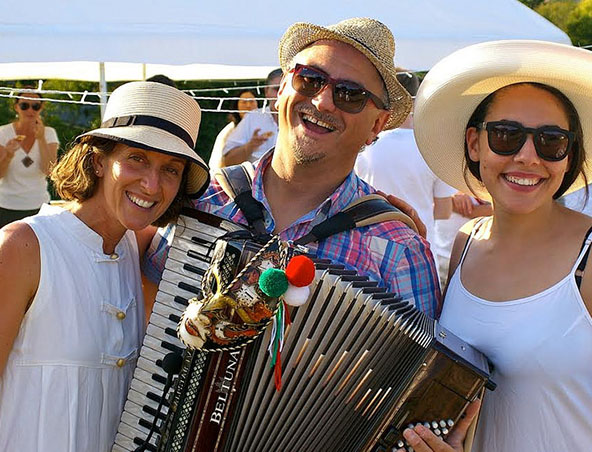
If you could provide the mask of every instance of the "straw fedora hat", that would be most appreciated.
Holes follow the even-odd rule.
[[[464,178],[464,147],[466,126],[475,109],[488,95],[505,86],[523,82],[535,82],[551,86],[559,90],[570,99],[577,111],[582,125],[584,141],[583,146],[586,151],[585,173],[590,181],[592,165],[591,153],[592,149],[592,52],[567,45],[539,41],[519,40],[487,42],[470,46],[457,51],[438,62],[425,77],[416,96],[414,115],[414,128],[417,144],[426,162],[435,174],[446,183],[468,194],[472,194]],[[481,183],[467,171],[469,183],[479,197],[489,200],[489,195]],[[566,192],[572,192],[584,186],[584,179],[580,176]]]
[[[396,78],[396,70],[394,65],[395,43],[392,33],[384,24],[376,20],[368,18],[352,18],[327,27],[302,22],[296,23],[289,27],[280,40],[279,49],[279,60],[284,73],[288,72],[294,56],[315,41],[324,40],[337,40],[350,45],[366,56],[378,71],[384,82],[387,91],[390,116],[384,129],[394,129],[404,122],[410,112],[412,105],[411,98],[407,92],[399,83]]]
[[[81,135],[77,139],[90,135],[110,139],[130,146],[181,157],[190,161],[186,188],[186,192],[190,197],[197,198],[204,192],[209,183],[208,167],[194,150],[200,124],[201,112],[199,105],[194,99],[173,87],[158,82],[129,82],[115,89],[109,98],[101,127]]]

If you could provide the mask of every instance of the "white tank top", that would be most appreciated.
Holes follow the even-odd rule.
[[[133,232],[129,231],[117,245],[113,256],[102,253],[102,238],[70,212],[55,206],[44,205],[39,214],[25,220],[34,230],[40,244],[41,272],[38,291],[23,320],[0,383],[0,451],[97,452],[111,451],[120,417],[144,332],[144,311],[139,270],[138,250]]]
[[[493,302],[471,295],[463,285],[461,279],[461,268],[469,245],[465,249],[460,262],[449,284],[440,321],[442,325],[484,353],[496,367],[492,376],[498,387],[492,392],[487,392],[472,452],[588,452],[592,450],[592,319],[586,308],[574,278],[575,271],[592,240],[592,233],[587,239],[574,267],[565,278],[542,292],[524,298],[502,302]]]

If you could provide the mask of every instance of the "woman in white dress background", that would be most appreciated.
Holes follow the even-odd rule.
[[[18,118],[12,123],[0,126],[0,227],[12,222],[37,213],[42,204],[48,202],[50,198],[46,178],[57,158],[57,153],[59,142],[56,132],[53,128],[44,125],[41,115],[43,108],[43,103],[40,94],[28,90],[17,94],[13,107]]]

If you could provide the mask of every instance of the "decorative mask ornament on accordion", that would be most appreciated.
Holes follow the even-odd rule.
[[[255,339],[271,321],[278,308],[279,297],[286,291],[287,287],[269,291],[260,286],[261,275],[267,272],[285,268],[290,248],[276,237],[272,237],[263,247],[254,246],[253,242],[241,239],[218,240],[211,264],[203,279],[202,286],[203,298],[199,300],[195,298],[191,300],[180,321],[178,328],[178,336],[188,347],[208,351],[227,350],[241,347]]]

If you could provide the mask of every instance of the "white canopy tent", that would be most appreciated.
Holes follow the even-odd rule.
[[[100,90],[105,91],[106,81],[135,80],[162,73],[176,80],[264,78],[270,69],[278,66],[277,43],[289,24],[300,21],[322,24],[332,24],[349,17],[364,16],[379,19],[393,30],[396,42],[396,64],[411,70],[426,70],[442,57],[461,47],[482,41],[502,39],[535,39],[571,43],[566,34],[546,20],[516,0],[448,0],[339,0],[302,3],[298,1],[281,3],[264,0],[237,1],[233,0],[213,0],[206,3],[193,0],[169,0],[165,2],[147,2],[143,0],[55,0],[51,2],[39,0],[3,0],[4,12],[0,21],[0,80],[56,78],[102,82]]]
[[[298,20],[330,25],[348,17],[364,16],[378,18],[392,29],[397,43],[396,64],[414,70],[426,70],[442,57],[459,48],[477,42],[500,39],[536,39],[570,43],[568,36],[549,22],[516,0],[451,0],[444,2],[437,0],[339,0],[304,3],[290,2],[215,0],[206,3],[193,0],[169,0],[165,2],[147,2],[143,0],[56,0],[49,2],[38,0],[5,0],[3,17],[0,21],[0,79],[35,77],[98,80],[98,63],[84,65],[79,62],[147,63],[146,70],[134,64],[105,66],[105,76],[108,81],[136,79],[170,69],[171,78],[182,79],[221,78],[248,78],[265,75],[267,70],[278,65],[277,46],[280,37],[289,25]],[[162,65],[177,65],[173,69]]]

